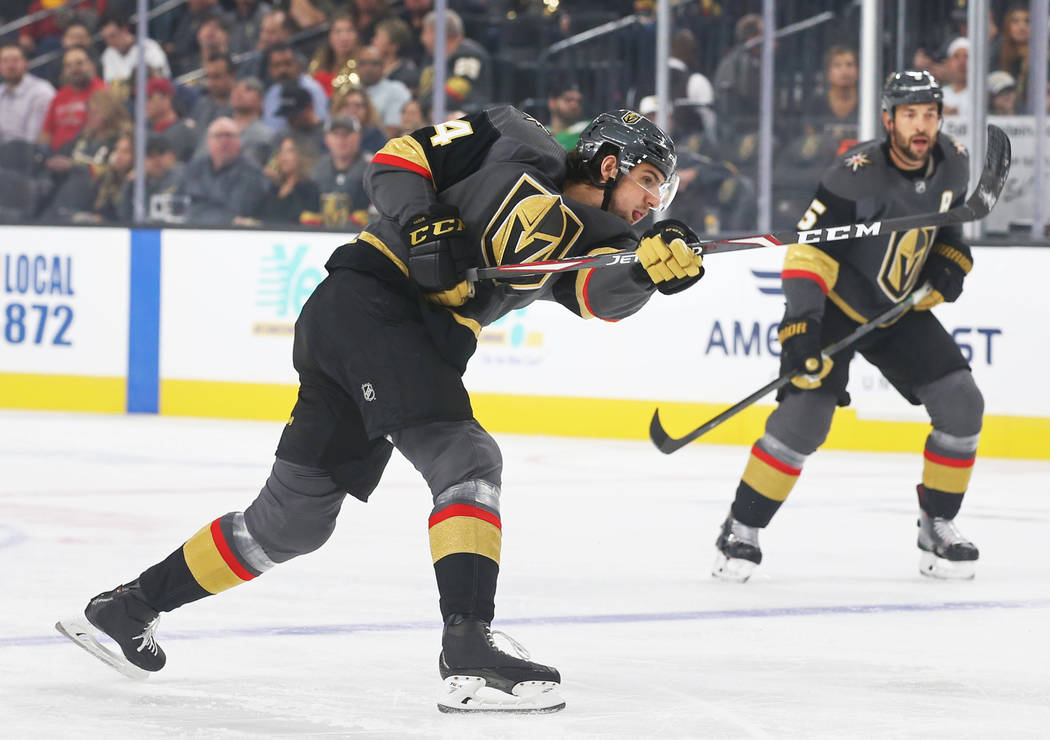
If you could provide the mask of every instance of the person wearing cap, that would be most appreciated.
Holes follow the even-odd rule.
[[[179,163],[168,139],[158,134],[153,134],[148,137],[145,148],[144,172],[145,176],[145,200],[147,217],[154,212],[153,204],[155,196],[168,196],[174,193],[183,167]],[[130,223],[134,217],[134,198],[135,184],[133,180],[128,180],[122,189],[117,210],[119,220]]]
[[[995,115],[1015,115],[1017,106],[1017,83],[1013,76],[1003,70],[997,70],[990,73],[987,78],[987,88],[989,99],[989,112]]]
[[[943,69],[944,81],[943,95],[944,114],[966,116],[969,110],[971,94],[967,87],[967,67],[970,44],[966,37],[957,37],[947,46],[947,54]]]
[[[257,217],[265,194],[266,179],[261,170],[242,155],[239,133],[233,119],[221,117],[212,122],[207,131],[207,156],[194,158],[185,166],[176,188],[176,196],[187,196],[189,204],[188,220],[192,223],[211,225],[230,225],[241,219]]]
[[[199,135],[193,120],[181,119],[176,112],[172,102],[175,92],[172,83],[163,77],[153,77],[148,80],[146,87],[146,99],[145,110],[150,132],[162,136],[167,139],[180,162],[186,162],[193,156]]]
[[[548,129],[559,143],[568,151],[574,149],[581,133],[590,121],[582,118],[582,107],[583,97],[578,84],[568,76],[554,75],[548,90],[547,103],[549,116]]]
[[[285,82],[281,89],[280,106],[277,110],[277,116],[284,119],[288,124],[277,133],[276,141],[289,137],[295,140],[298,151],[305,161],[307,170],[311,169],[324,150],[324,124],[318,119],[309,93],[295,82]]]
[[[361,143],[361,127],[357,119],[347,115],[335,115],[326,123],[324,141],[328,152],[318,160],[310,174],[310,179],[319,187],[322,221],[325,226],[336,227],[349,225],[364,226],[368,221],[369,199],[364,187],[364,178],[368,161],[362,156]]]
[[[285,83],[295,83],[309,94],[318,121],[324,121],[327,116],[328,98],[321,84],[309,75],[304,73],[302,62],[288,43],[279,41],[268,50],[268,75],[272,83],[266,91],[263,101],[263,122],[276,132],[281,131],[286,125],[285,119],[278,111],[284,103]]]

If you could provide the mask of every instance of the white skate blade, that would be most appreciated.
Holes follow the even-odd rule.
[[[712,576],[723,580],[743,583],[747,581],[756,566],[755,562],[739,558],[729,558],[719,551],[712,569]]]
[[[949,580],[966,580],[975,578],[976,560],[964,561],[952,561],[939,557],[931,552],[921,551],[919,569],[922,575],[933,578]]]
[[[129,678],[137,680],[145,680],[149,677],[150,673],[130,663],[121,653],[110,650],[101,644],[94,636],[95,628],[84,618],[73,617],[56,622],[55,626],[56,630],[71,640],[76,644],[103,662]]]
[[[530,681],[517,684],[510,694],[487,686],[485,679],[474,676],[449,676],[444,682],[438,701],[438,710],[447,713],[489,712],[548,713],[559,711],[566,706],[560,694],[560,684],[546,681]]]

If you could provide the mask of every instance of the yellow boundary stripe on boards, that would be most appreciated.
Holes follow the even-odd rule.
[[[730,405],[627,400],[524,396],[478,393],[471,395],[475,415],[487,429],[494,432],[619,439],[646,439],[652,410],[659,405],[664,426],[672,435],[682,435]],[[160,411],[166,415],[286,420],[296,398],[295,386],[175,380],[162,380]],[[825,449],[907,452],[920,452],[930,428],[926,423],[860,420],[852,409],[838,409]],[[986,415],[978,454],[991,457],[1050,459],[1050,419]],[[762,435],[765,421],[773,406],[753,406],[701,438],[703,443],[749,445]]]
[[[124,377],[100,377],[32,374],[0,373],[0,407],[26,409],[63,410],[105,413],[124,413],[126,409],[126,381]]]

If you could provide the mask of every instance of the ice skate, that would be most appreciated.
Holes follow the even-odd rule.
[[[737,521],[730,512],[724,522],[719,536],[716,541],[718,552],[712,571],[712,575],[721,579],[743,583],[748,580],[754,568],[761,563],[762,555],[758,540],[759,528],[747,526]]]
[[[489,624],[479,619],[453,614],[445,623],[438,669],[445,683],[437,704],[441,712],[504,712],[547,713],[564,709],[565,703],[560,694],[560,674],[556,669],[529,661],[527,650],[503,633],[490,630]],[[521,656],[516,657],[501,650],[493,643],[493,634],[499,634],[506,639]]]
[[[58,621],[55,626],[58,631],[102,661],[128,677],[142,680],[165,665],[166,657],[164,652],[156,643],[154,634],[160,615],[142,599],[137,580],[98,595],[91,599],[84,611],[84,618],[76,617]],[[93,634],[99,630],[118,644],[122,654],[116,653],[100,643]]]
[[[958,531],[952,519],[931,517],[924,511],[920,510],[918,522],[919,531],[917,544],[921,551],[919,568],[921,574],[930,577],[945,579],[972,579],[975,575],[975,568],[979,555],[978,548]]]

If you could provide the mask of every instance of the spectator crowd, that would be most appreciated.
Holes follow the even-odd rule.
[[[0,12],[0,28],[31,13],[37,16],[0,37],[0,222],[123,223],[133,219],[135,145],[132,122],[140,57],[145,65],[145,186],[148,219],[212,225],[299,225],[354,229],[373,217],[362,182],[366,164],[388,140],[431,123],[436,19],[432,0],[187,0],[182,5],[150,0],[149,38],[140,48],[132,22],[135,0],[8,0]],[[655,114],[653,0],[450,0],[446,26],[445,92],[449,119],[500,102],[516,104],[542,121],[567,150],[573,147],[585,123],[600,110],[623,106]],[[671,132],[679,144],[681,187],[671,212],[713,233],[753,228],[763,26],[759,1],[699,1],[676,6],[670,57]],[[776,217],[793,224],[823,167],[857,140],[858,99],[857,6],[846,0],[787,1],[778,26],[830,8],[837,18],[816,37],[804,33],[777,41],[774,111]],[[974,105],[967,78],[966,6],[958,0],[931,0],[920,5],[924,20],[908,40],[909,63],[932,72],[945,87],[945,114],[965,114]],[[988,112],[1001,115],[1032,113],[1028,55],[1031,22],[1027,2],[995,0],[989,4]],[[575,33],[617,26],[574,49],[599,48],[597,56],[544,57],[550,44]],[[608,24],[634,13],[634,25]]]

